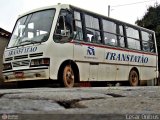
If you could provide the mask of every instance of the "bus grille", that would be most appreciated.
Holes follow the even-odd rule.
[[[9,61],[13,60],[13,57],[9,57],[4,59],[6,60],[4,61]]]
[[[43,53],[34,53],[36,54],[31,54],[28,56],[33,57],[38,57],[43,56]]]
[[[12,63],[13,67],[18,67],[25,66],[29,66],[30,64],[30,60],[24,60],[22,61],[17,61]]]
[[[28,55],[23,55],[19,56],[15,56],[14,59],[15,60],[19,59],[23,59],[28,58]]]

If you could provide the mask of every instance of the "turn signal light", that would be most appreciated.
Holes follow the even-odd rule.
[[[50,62],[50,59],[48,58],[40,58],[38,59],[32,59],[30,65],[31,67],[44,66],[49,66]]]

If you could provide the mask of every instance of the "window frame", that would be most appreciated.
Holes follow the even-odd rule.
[[[82,12],[78,10],[74,9],[73,12],[73,25],[74,23],[73,28],[74,29],[73,32],[74,30],[77,31],[76,28],[76,22],[80,22],[81,24],[82,34],[83,38],[81,40],[79,34],[77,35],[79,36],[77,40],[77,36],[76,34],[75,40],[82,41],[84,41],[84,29],[83,22],[82,18],[83,20],[82,13]],[[76,12],[80,14],[80,20],[76,19],[75,16],[74,12]]]
[[[126,26],[125,24],[125,29],[127,42],[127,48],[133,50],[131,49],[135,50],[142,51],[142,47],[140,46],[142,46],[142,42],[140,41],[142,41],[140,33],[140,29],[138,27],[132,26],[127,24]],[[131,36],[128,36],[127,33],[127,27],[129,27],[137,31],[138,33],[138,35],[139,39],[135,37],[135,38]],[[130,47],[129,44],[130,40],[129,42],[129,39],[135,40],[137,42],[138,41],[139,42],[139,46],[140,48],[139,49]]]
[[[77,8],[73,6],[71,6],[71,9],[74,11],[80,12],[81,14],[82,31],[83,33],[83,40],[80,41],[82,42],[86,42],[90,44],[101,44],[102,46],[106,46],[116,48],[127,50],[142,52],[146,52],[148,51],[144,51],[143,48],[142,42],[143,42],[142,38],[141,31],[145,31],[151,33],[153,38],[152,44],[154,45],[154,52],[156,53],[157,51],[156,46],[155,35],[154,31],[151,31],[144,28],[127,23],[114,19],[95,13],[81,9]],[[92,28],[88,27],[86,27],[85,14],[89,15],[98,19],[99,23],[99,30],[98,30],[101,41],[100,43],[94,42],[95,43],[86,41],[87,39],[87,29],[91,29],[97,31],[97,29]],[[108,33],[109,34],[115,35],[117,39],[116,38],[117,44],[116,46],[105,44],[104,37],[105,39],[104,32]],[[108,20],[106,21],[112,22],[116,24],[116,32],[114,33],[106,31],[103,28],[103,20]],[[129,27],[130,27],[138,31],[138,38],[134,38],[134,35],[133,37],[127,36],[127,33],[126,26]],[[129,40],[127,39],[132,39],[137,42],[138,41],[139,48],[134,48],[129,46]],[[123,34],[120,33],[121,29],[123,32]],[[121,36],[124,39],[122,40],[121,41]]]
[[[146,30],[141,30],[141,38],[142,38],[142,51],[144,51],[144,52],[151,52],[151,53],[155,53],[156,52],[156,48],[155,45],[156,43],[155,43],[154,33]],[[149,34],[151,34],[152,39],[151,39],[152,41],[149,41],[149,40],[148,41],[143,39],[143,35],[142,32],[144,32]],[[144,50],[144,46],[143,43],[148,43],[149,46],[149,48],[148,47],[149,51],[146,51]],[[151,49],[151,45],[153,45],[153,48]],[[152,50],[153,49],[153,50]]]
[[[86,41],[85,42],[94,43],[97,44],[103,44],[102,35],[101,29],[102,29],[101,21],[100,16],[98,16],[95,14],[91,14],[87,12],[83,12],[83,19],[85,26],[84,24],[85,28],[85,37]],[[87,27],[86,23],[86,19],[85,15],[89,16],[98,20],[99,29],[97,29],[93,27]],[[92,30],[96,33],[99,33],[98,36],[100,39],[101,40],[96,39],[98,40],[93,40],[94,41],[92,42],[92,40],[89,40],[88,39],[87,33],[87,29],[91,29]],[[95,36],[94,34],[92,37]]]

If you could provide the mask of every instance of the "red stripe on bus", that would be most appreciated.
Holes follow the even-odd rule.
[[[72,41],[73,42],[69,42],[75,44],[76,43],[80,45],[91,46],[95,47],[106,48],[110,49],[119,50],[127,52],[139,53],[142,54],[151,55],[158,56],[158,54],[154,53],[148,53],[137,51],[131,50],[127,50],[120,48],[116,48],[102,45],[99,45],[87,43],[83,43]]]

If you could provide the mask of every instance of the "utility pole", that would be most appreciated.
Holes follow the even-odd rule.
[[[108,17],[110,17],[110,5],[108,5]]]

